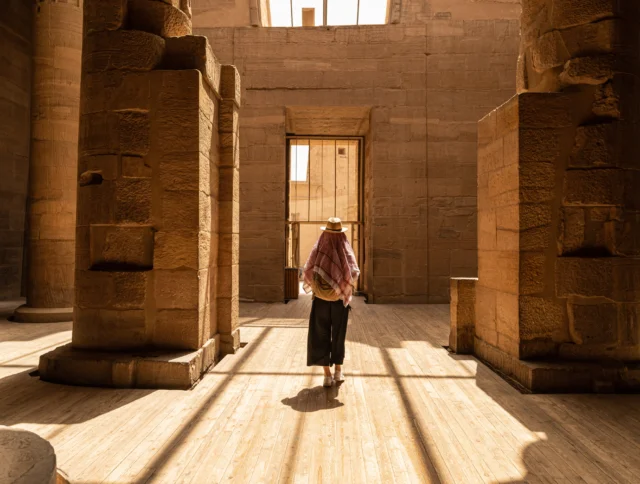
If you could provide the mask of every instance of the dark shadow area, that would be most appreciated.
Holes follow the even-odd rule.
[[[321,385],[315,387],[301,390],[296,396],[281,400],[282,403],[290,407],[294,410],[300,412],[312,412],[324,410],[331,410],[345,405],[338,400],[340,386],[336,385],[326,388]],[[322,400],[322,405],[313,406],[308,405],[309,400],[317,401]]]
[[[482,390],[496,403],[529,430],[540,434],[540,440],[530,444],[522,451],[521,458],[528,472],[523,479],[514,481],[501,481],[505,484],[536,482],[571,482],[630,483],[640,482],[640,395],[547,394],[526,395],[511,386],[484,364],[479,361],[476,379],[477,386]]]
[[[56,334],[67,331],[71,331],[72,326],[72,322],[52,323],[23,323],[7,321],[6,316],[4,318],[0,317],[0,343],[11,341],[31,341]],[[0,362],[2,357],[0,354]]]
[[[8,376],[0,381],[0,413],[0,425],[9,426],[27,423],[69,425],[82,423],[127,405],[154,392],[154,390],[106,389],[68,386],[44,382],[37,378],[30,376],[31,369],[23,372]]]

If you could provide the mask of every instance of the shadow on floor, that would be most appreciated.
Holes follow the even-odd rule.
[[[331,410],[345,405],[337,399],[339,394],[339,386],[337,385],[327,388],[320,385],[315,387],[301,390],[296,396],[290,398],[286,398],[280,401],[284,404],[299,412],[313,412],[325,410]]]
[[[36,376],[30,376],[32,369],[3,378],[0,382],[0,425],[9,426],[32,423],[39,424],[71,425],[84,422],[129,404],[154,392],[154,390],[109,389],[67,386],[42,381]],[[11,398],[1,398],[8,395]],[[47,436],[50,440],[53,435]]]

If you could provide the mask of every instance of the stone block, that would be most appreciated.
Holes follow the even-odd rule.
[[[585,214],[586,212],[584,208],[576,207],[562,207],[560,214],[560,227],[559,250],[560,256],[577,251],[585,246],[585,231],[586,223]]]
[[[95,155],[93,156],[87,156],[80,158],[78,165],[78,172],[81,173],[88,171],[99,173],[102,180],[115,180],[118,175],[118,155]]]
[[[126,18],[128,0],[84,0],[83,6],[84,14],[84,29],[85,35],[95,31],[110,30],[119,30],[124,26]]]
[[[524,128],[519,131],[519,163],[532,162],[544,162],[551,163],[559,157],[560,151],[562,130],[558,129],[532,129]]]
[[[637,304],[623,304],[619,306],[619,315],[618,324],[620,336],[620,343],[624,346],[630,346],[637,347],[640,343],[640,305],[636,303]]]
[[[558,78],[566,85],[600,85],[612,79],[614,75],[615,63],[615,58],[611,55],[603,55],[599,56],[582,57],[569,60],[566,64],[563,71]]]
[[[616,302],[634,302],[640,298],[640,265],[636,259],[611,257],[593,258],[563,257],[556,260],[556,296],[561,297],[577,296],[584,297],[603,297]]]
[[[620,189],[624,184],[624,171],[615,169],[600,169],[598,170],[571,170],[566,172],[565,179],[565,204],[570,205],[623,205],[624,201],[625,191]]]
[[[159,231],[155,233],[154,268],[159,269],[176,269],[181,268],[198,269],[198,235],[197,231],[179,230],[181,231]]]
[[[475,289],[478,278],[451,278],[451,300],[450,331],[449,344],[450,348],[454,353],[463,354],[472,354],[475,334]]]
[[[218,266],[218,272],[216,293],[218,298],[230,298],[237,297],[239,284],[239,265],[235,264],[234,265],[222,266]]]
[[[200,226],[200,221],[199,192],[191,191],[165,191],[162,195],[162,214],[161,218],[162,222],[161,230],[169,231],[180,230],[198,230]]]
[[[545,93],[527,92],[518,95],[519,113],[519,124],[521,128],[564,128],[573,126],[572,111],[572,107],[576,102],[575,97],[569,93]]]
[[[152,188],[150,179],[143,179],[123,178],[115,182],[115,221],[118,223],[126,223],[151,224],[151,206]]]
[[[616,166],[618,162],[615,157],[616,149],[615,151],[616,133],[620,127],[617,123],[605,123],[577,127],[575,142],[571,155],[569,165],[572,167],[589,168],[607,166]]]
[[[614,304],[590,304],[586,305],[576,304],[569,304],[569,326],[572,338],[574,343],[582,345],[599,344],[610,344],[615,343],[618,339],[618,305]]]
[[[217,306],[216,311],[216,318],[219,332],[221,335],[230,334],[238,328],[239,320],[238,322],[239,314],[239,301],[238,297],[232,297],[230,298],[217,298],[216,302]]]
[[[198,152],[188,152],[184,153],[174,152],[161,154],[159,168],[159,180],[161,181],[163,189],[167,191],[192,191],[201,190],[208,195],[210,191],[209,165]],[[199,165],[203,161],[203,166]]]
[[[233,100],[237,106],[241,106],[241,79],[238,71],[235,66],[229,65],[223,65],[221,68],[221,78],[220,93],[223,100]]]
[[[218,266],[226,266],[234,264],[239,264],[239,252],[240,238],[238,232],[233,234],[220,234],[219,239],[219,251]]]
[[[90,225],[90,252],[91,270],[106,270],[111,271],[134,270],[151,270],[153,262],[154,235],[151,226]]]
[[[547,297],[521,296],[518,299],[518,327],[520,339],[526,341],[545,338],[550,339],[556,335],[561,334],[566,325],[567,318],[564,304]]]
[[[195,350],[199,349],[203,339],[203,335],[199,312],[197,309],[186,310],[182,309],[162,309],[157,312],[153,336],[153,343],[155,347],[175,350],[178,349],[191,350]]]
[[[129,0],[128,7],[127,24],[129,29],[149,32],[164,38],[187,36],[191,34],[191,19],[179,8],[169,3],[153,0]]]
[[[155,270],[155,293],[156,307],[159,309],[198,309],[199,285],[198,272],[193,270],[183,269],[176,270]]]
[[[76,385],[123,388],[141,388],[190,389],[207,369],[214,363],[219,350],[216,339],[209,339],[198,351],[183,351],[151,352],[137,351],[136,354],[87,351],[73,348],[69,345],[62,346],[40,357],[39,372],[42,380],[51,382]]]
[[[218,200],[222,202],[239,202],[240,195],[239,184],[239,177],[240,177],[238,168],[225,166],[219,167],[219,183]]]
[[[165,39],[165,55],[162,64],[162,68],[175,70],[194,69],[199,70],[204,78],[216,93],[220,93],[220,86],[221,66],[213,52],[207,38],[203,36],[196,36],[189,35],[182,37],[173,37]]]
[[[219,221],[218,230],[220,233],[237,234],[239,233],[240,219],[240,206],[239,202],[233,201],[222,201],[218,203],[218,213]]]
[[[237,329],[232,332],[228,334],[220,334],[220,352],[222,355],[231,354],[235,354],[240,347],[240,331],[241,330]]]
[[[114,70],[151,71],[160,65],[164,55],[165,43],[163,38],[154,34],[137,30],[119,30],[115,31],[93,32],[85,36],[83,51],[83,70],[84,74]]]
[[[220,166],[227,166],[238,167],[240,159],[240,145],[238,136],[231,133],[224,133],[220,133],[220,157],[219,162]]]
[[[131,310],[105,309],[95,309],[74,307],[74,323],[72,337],[72,344],[74,348],[83,349],[99,349],[113,351],[122,351],[143,348],[147,345],[145,311],[141,309]]]
[[[617,15],[616,3],[609,0],[582,0],[578,2],[571,0],[554,0],[553,8],[551,11],[551,23],[555,29],[562,29],[596,22],[607,18],[611,18]]]
[[[231,133],[238,134],[239,110],[235,102],[228,100],[220,101],[219,110],[219,121],[218,128],[220,133]]]
[[[533,67],[537,72],[541,73],[549,69],[563,65],[570,59],[570,53],[566,46],[562,35],[559,31],[553,30],[538,37],[530,47],[530,53]]]
[[[87,226],[90,224],[111,224],[115,222],[115,195],[114,182],[106,181],[98,185],[91,185],[79,188],[77,192],[78,200],[77,222],[79,226]]]
[[[545,272],[546,260],[545,254],[540,252],[520,252],[519,285],[519,294],[526,295],[540,293],[544,291],[546,285],[547,279]]]
[[[150,120],[148,113],[136,111],[122,111],[118,113],[118,142],[121,153],[128,155],[132,155],[145,156],[149,152]]]
[[[152,172],[152,168],[145,157],[139,156],[133,156],[123,155],[121,158],[121,173],[124,178],[151,178]]]

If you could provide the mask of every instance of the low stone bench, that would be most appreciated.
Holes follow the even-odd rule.
[[[32,432],[0,426],[0,483],[5,484],[57,484],[56,458],[54,450],[50,443]]]
[[[473,354],[474,349],[475,327],[475,299],[477,278],[451,278],[450,325],[450,330],[449,347],[454,353],[461,354]]]

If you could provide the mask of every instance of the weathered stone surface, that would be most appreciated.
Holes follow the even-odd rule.
[[[623,205],[624,199],[623,178],[625,173],[621,170],[609,169],[603,169],[599,170],[571,170],[566,173],[565,184],[565,203],[572,205]]]
[[[160,65],[164,55],[165,43],[163,38],[152,33],[135,30],[129,31],[119,30],[90,33],[86,36],[83,51],[83,69],[85,73],[93,73],[114,70],[149,71]],[[150,0],[149,3],[159,3]]]
[[[165,38],[186,36],[191,34],[191,21],[187,14],[178,8],[169,3],[155,0],[129,0],[127,16],[127,25],[129,29],[148,32]]]
[[[196,351],[174,351],[165,353],[159,356],[157,350],[146,355],[139,352],[135,354],[86,351],[73,348],[69,345],[62,346],[40,357],[39,369],[41,378],[46,381],[57,383],[91,386],[125,388],[149,388],[188,389],[198,382],[202,374],[215,362],[219,349],[216,337],[209,340]]]
[[[618,306],[615,304],[597,304],[585,305],[569,304],[569,319],[571,334],[575,343],[588,345],[593,344],[611,344],[617,342],[618,338]]]
[[[85,11],[84,20],[84,29],[85,33],[90,33],[95,31],[110,30],[116,30],[121,29],[124,25],[126,20],[128,0],[84,0],[83,6]]]
[[[181,37],[172,37],[165,40],[166,45],[164,58],[162,64],[162,68],[179,70],[182,69],[198,69],[202,74],[215,92],[220,93],[221,65],[213,53],[207,38],[203,36],[197,36],[188,35]]]
[[[56,457],[54,449],[48,441],[31,432],[24,430],[0,426],[0,482],[14,484],[40,483],[45,484],[56,484]]]
[[[92,225],[90,229],[91,245],[90,244],[91,270],[150,270],[153,266],[153,256],[154,238],[152,228],[147,226]]]
[[[451,314],[449,344],[450,349],[454,352],[460,354],[472,354],[475,335],[475,287],[477,282],[477,278],[451,278]]]

